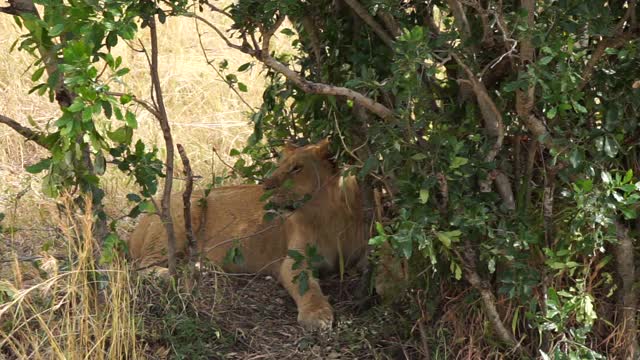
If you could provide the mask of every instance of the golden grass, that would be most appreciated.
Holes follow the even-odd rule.
[[[16,262],[13,268],[14,281],[0,280],[0,350],[11,358],[26,359],[136,359],[141,352],[136,338],[137,322],[133,311],[137,297],[137,284],[130,278],[128,266],[120,259],[99,269],[95,255],[99,245],[92,237],[92,217],[76,213],[67,200],[63,220],[60,225],[67,243],[67,259],[72,259],[65,264],[49,257],[42,267],[42,271],[48,273],[43,281],[30,284],[23,282],[21,266]]]

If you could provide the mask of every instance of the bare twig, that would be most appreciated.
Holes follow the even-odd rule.
[[[137,103],[143,107],[153,115],[154,117],[159,118],[162,116],[158,111],[154,105],[147,102],[136,97],[136,96],[129,94],[117,92],[106,92],[107,95],[115,96],[117,97],[121,97],[127,95],[131,96],[132,101],[136,102]]]
[[[151,78],[153,86],[153,97],[157,106],[157,113],[161,116],[157,118],[161,128],[165,142],[167,151],[165,164],[166,172],[162,199],[160,216],[164,224],[167,235],[168,266],[170,275],[175,276],[177,266],[175,236],[170,206],[173,181],[174,146],[167,114],[163,98],[158,69],[158,45],[157,30],[154,16],[149,19],[149,26],[151,37]]]
[[[368,10],[364,7],[356,0],[344,0],[345,3],[369,26],[388,47],[393,48],[394,41],[389,35],[383,27],[376,21],[374,17],[369,14]]]
[[[208,1],[204,1],[203,4],[207,6],[211,11],[216,12],[222,14],[227,17],[231,19],[233,19],[233,17],[227,12],[213,5]]]
[[[185,189],[183,193],[183,202],[185,225],[185,230],[187,241],[188,256],[191,262],[194,260],[194,256],[197,252],[197,247],[196,240],[194,237],[191,216],[191,196],[193,189],[193,174],[188,157],[184,148],[181,144],[177,144],[177,148],[183,164],[186,181]]]
[[[250,105],[238,91],[234,86],[232,86],[219,70],[214,66],[213,61],[209,59],[208,55],[203,43],[202,39],[202,35],[200,31],[199,26],[198,20],[203,21],[201,20],[208,21],[195,14],[193,14],[195,21],[196,30],[198,37],[199,44],[206,61],[211,67],[218,77],[227,84],[240,100],[251,112],[255,113],[255,109]]]

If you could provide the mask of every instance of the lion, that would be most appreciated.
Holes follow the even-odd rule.
[[[192,194],[192,232],[197,235],[197,246],[200,253],[229,272],[262,273],[276,277],[296,303],[299,323],[306,329],[326,329],[332,327],[334,312],[316,277],[309,272],[306,281],[306,291],[302,291],[298,274],[309,269],[309,248],[314,248],[322,260],[317,266],[320,271],[334,272],[351,267],[364,268],[367,263],[367,247],[368,243],[361,192],[354,176],[343,176],[330,158],[328,138],[317,143],[300,147],[286,145],[281,155],[276,168],[260,185],[229,186],[211,189],[202,205],[203,191]],[[141,220],[130,237],[129,244],[130,254],[140,269],[166,261],[166,234],[158,215],[148,213]],[[179,254],[185,254],[187,245],[182,197],[174,194],[171,211],[176,235],[176,249]],[[265,219],[265,200],[269,194],[269,201],[284,213],[272,220]],[[228,253],[238,248],[243,261],[228,261]]]

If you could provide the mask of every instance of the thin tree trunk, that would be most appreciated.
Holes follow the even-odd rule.
[[[618,325],[621,330],[625,348],[625,359],[637,359],[640,355],[640,346],[638,342],[638,328],[636,315],[638,298],[634,289],[635,277],[634,253],[633,240],[628,234],[628,230],[624,224],[618,221],[616,224],[616,231],[618,242],[614,249],[618,276],[620,277],[621,284],[619,298],[619,308],[621,308],[621,315],[618,319]]]
[[[167,114],[163,99],[163,97],[158,70],[158,47],[157,30],[154,16],[149,19],[149,25],[151,37],[151,78],[153,86],[154,96],[159,116],[158,119],[163,135],[167,151],[165,164],[166,170],[166,174],[160,212],[160,217],[164,225],[167,236],[168,268],[171,276],[175,276],[177,272],[177,266],[175,236],[170,206],[173,181],[174,153],[174,146]]]

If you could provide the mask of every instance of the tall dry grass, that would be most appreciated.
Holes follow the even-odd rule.
[[[59,224],[68,245],[65,260],[58,260],[50,256],[41,266],[43,281],[29,284],[23,281],[21,266],[15,261],[13,268],[13,281],[0,280],[0,358],[20,359],[136,359],[141,352],[136,338],[137,322],[133,312],[137,297],[137,285],[131,277],[125,261],[118,258],[110,264],[99,267],[95,256],[99,246],[92,237],[92,216],[78,214],[68,197],[65,202],[64,215]]]

